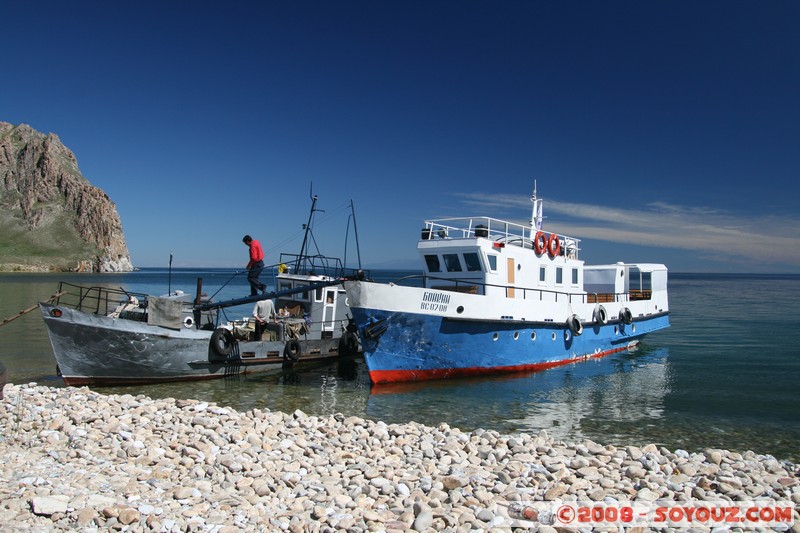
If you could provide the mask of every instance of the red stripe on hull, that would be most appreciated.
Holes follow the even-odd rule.
[[[371,370],[369,374],[372,382],[376,384],[431,380],[448,378],[481,376],[497,374],[527,372],[534,372],[564,365],[602,357],[626,350],[635,343],[596,353],[557,361],[497,367],[478,367],[435,369],[405,370]]]

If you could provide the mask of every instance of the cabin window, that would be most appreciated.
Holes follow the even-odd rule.
[[[556,279],[555,284],[559,285],[563,284],[563,268],[561,267],[557,267],[556,270]]]
[[[293,287],[292,286],[291,282],[285,281],[281,281],[283,282],[279,282],[279,291],[284,291],[289,290]]]
[[[443,254],[445,265],[448,272],[461,272],[462,270],[458,254]]]
[[[429,272],[441,272],[441,268],[439,259],[437,255],[425,255],[425,261]]]
[[[639,269],[631,269],[629,275],[629,288],[630,298],[633,300],[650,299],[652,291],[652,273],[640,271]]]
[[[539,280],[542,284],[546,282],[546,267],[544,266],[540,266],[539,273]]]
[[[572,270],[572,284],[574,285],[578,285],[579,280],[579,276],[578,269],[574,268]]]
[[[315,301],[317,302],[321,302],[322,300],[322,295],[323,289],[320,287],[315,289]]]
[[[637,290],[651,290],[652,288],[651,272],[643,272],[637,269],[632,268],[629,273],[629,283],[630,289]]]
[[[482,270],[481,263],[479,257],[477,253],[464,253],[464,260],[467,270],[471,272],[480,271]]]
[[[493,272],[497,270],[497,256],[495,255],[487,255],[488,263],[490,271],[494,271]]]
[[[307,290],[300,293],[296,296],[296,299],[299,300],[308,301],[309,297],[309,294]],[[297,287],[299,289],[305,286],[305,284],[298,284]]]

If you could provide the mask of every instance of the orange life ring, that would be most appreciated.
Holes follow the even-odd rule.
[[[547,251],[551,258],[558,256],[561,250],[561,245],[559,237],[555,234],[551,234],[547,244]]]
[[[547,237],[542,231],[538,231],[535,236],[533,243],[534,248],[536,255],[542,255],[547,247]]]

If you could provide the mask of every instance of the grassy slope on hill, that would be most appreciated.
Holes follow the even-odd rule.
[[[72,269],[81,260],[96,254],[96,250],[82,240],[75,230],[72,217],[62,211],[52,215],[39,227],[34,230],[29,230],[27,225],[21,218],[20,212],[1,210],[0,215],[0,270],[17,270],[19,265],[26,265],[39,268],[51,266],[54,270]]]

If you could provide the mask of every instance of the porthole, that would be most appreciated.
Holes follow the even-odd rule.
[[[632,326],[632,332],[634,332],[635,334],[636,330],[636,326],[634,323]]]
[[[462,306],[458,306],[457,309],[457,313],[462,314],[464,310],[464,307]]]
[[[536,340],[536,332],[532,332],[531,335],[531,340],[534,341]]]
[[[519,336],[519,332],[517,332],[515,331],[513,335],[513,339],[516,340],[518,340]]]
[[[551,336],[552,340],[555,341],[557,337],[556,333],[554,331]]]
[[[618,326],[615,326],[614,329],[614,334],[617,335],[619,334],[619,331]]]
[[[493,335],[493,341],[497,341],[499,337],[499,335],[496,331]]]

